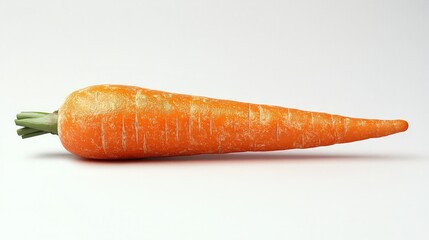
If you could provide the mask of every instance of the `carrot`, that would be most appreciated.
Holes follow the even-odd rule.
[[[16,124],[25,127],[18,130],[18,134],[26,138],[48,133],[58,134],[63,146],[72,153],[85,158],[102,159],[122,159],[185,155],[238,152],[247,151],[267,151],[324,146],[386,136],[407,130],[409,124],[403,120],[384,120],[353,118],[317,112],[312,112],[275,106],[254,104],[164,92],[131,86],[111,85],[97,85],[78,90],[69,95],[58,111],[53,113],[33,112],[23,112],[17,115]]]

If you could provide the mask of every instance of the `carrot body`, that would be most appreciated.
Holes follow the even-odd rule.
[[[99,159],[134,158],[143,158],[147,157],[252,151],[265,151],[316,147],[380,137],[404,131],[408,128],[407,122],[402,120],[379,120],[352,118],[324,113],[312,112],[274,106],[253,104],[164,92],[129,86],[111,85],[99,85],[72,92],[58,111],[58,134],[64,147],[69,151],[81,157]]]

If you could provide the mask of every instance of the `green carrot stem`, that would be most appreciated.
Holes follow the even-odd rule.
[[[46,133],[58,134],[58,113],[56,112],[51,113],[35,112],[22,112],[17,115],[17,119],[15,119],[15,124],[24,127],[17,130],[18,135],[22,136],[22,138],[27,138],[37,136]]]
[[[22,135],[22,137],[21,135],[22,139],[24,139],[37,136],[45,134],[46,134],[49,132],[38,131],[31,133]]]
[[[22,113],[18,113],[16,117],[17,117],[17,119],[34,118],[42,117],[49,114],[50,113],[42,112],[20,112]]]
[[[23,135],[32,133],[40,131],[40,130],[35,129],[27,127],[23,127],[25,128],[21,128],[17,130],[18,135],[22,136]]]

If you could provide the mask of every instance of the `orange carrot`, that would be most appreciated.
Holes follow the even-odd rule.
[[[312,112],[274,106],[254,104],[164,92],[131,86],[111,85],[97,85],[78,90],[69,95],[58,111],[53,113],[31,112],[23,112],[17,115],[16,124],[25,127],[18,130],[18,134],[25,138],[47,133],[58,134],[64,147],[72,153],[85,158],[102,159],[122,159],[201,154],[253,151],[265,151],[324,146],[385,136],[407,130],[409,124],[403,120],[381,120],[353,118],[317,112]]]

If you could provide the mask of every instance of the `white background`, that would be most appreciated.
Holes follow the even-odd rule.
[[[10,1],[2,0],[0,4],[0,98],[1,102],[0,183],[0,239],[295,239],[429,239],[429,153],[427,143],[429,116],[428,112],[429,50],[429,2],[424,0],[364,1],[273,1],[269,0],[187,1],[162,0],[158,1]],[[118,83],[169,91],[333,113],[358,117],[408,120],[411,128],[406,132],[385,138],[307,150],[280,151],[268,154],[255,153],[186,157],[128,162],[95,162],[78,159],[64,150],[56,136],[48,135],[22,141],[16,134],[13,119],[18,111],[52,111],[58,108],[68,93],[83,87],[100,83]]]

